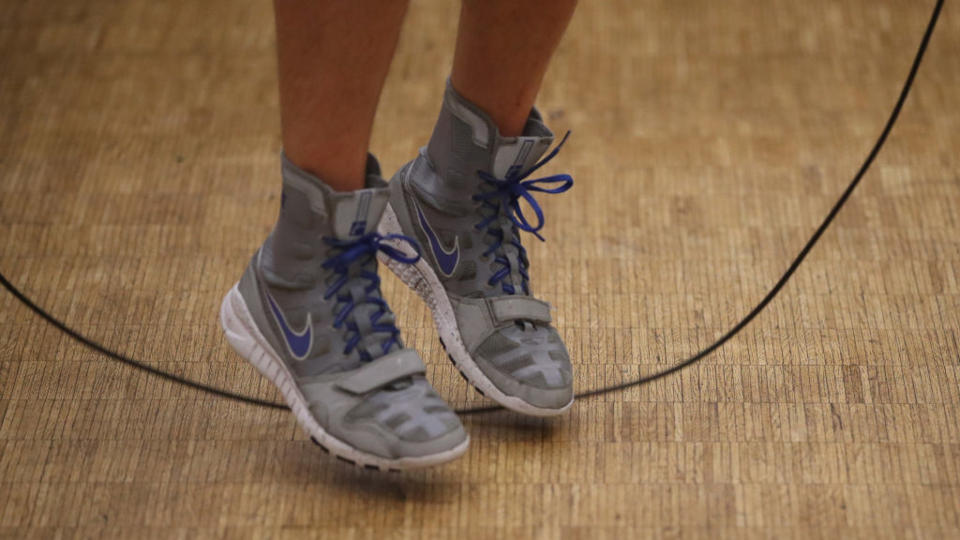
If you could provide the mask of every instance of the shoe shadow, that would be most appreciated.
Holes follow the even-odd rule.
[[[548,441],[562,431],[565,416],[553,417],[533,417],[502,409],[486,412],[461,415],[461,420],[472,438],[494,438],[518,442]]]
[[[336,473],[337,481],[327,484],[326,489],[338,492],[345,496],[358,497],[365,500],[375,499],[385,502],[445,503],[455,499],[461,495],[464,472],[461,465],[447,464],[428,469],[413,470],[390,473],[343,467],[344,471]],[[342,464],[329,464],[333,467]]]

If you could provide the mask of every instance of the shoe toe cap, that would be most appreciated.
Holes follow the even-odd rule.
[[[555,329],[548,326],[526,327],[519,324],[500,329],[485,339],[476,350],[474,355],[483,370],[499,389],[509,395],[517,397],[536,407],[551,409],[563,408],[573,399],[572,368],[568,352]]]
[[[392,459],[407,458],[421,458],[450,451],[462,445],[468,437],[458,417],[422,377],[416,377],[409,387],[401,389],[384,389],[376,392],[344,415],[340,431],[343,437],[360,449],[373,454]]]

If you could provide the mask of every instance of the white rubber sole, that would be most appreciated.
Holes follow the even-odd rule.
[[[560,415],[567,411],[573,403],[573,399],[561,408],[555,409],[537,407],[517,397],[505,394],[483,373],[466,349],[459,330],[452,305],[440,280],[427,261],[422,258],[413,264],[405,264],[379,254],[379,259],[426,302],[433,316],[442,344],[446,350],[450,359],[461,374],[478,392],[507,408],[527,415],[544,417]],[[404,234],[392,208],[389,203],[385,209],[377,231],[382,235],[395,234]],[[416,255],[406,243],[391,242],[391,246],[410,256]]]
[[[220,320],[228,341],[237,353],[248,361],[264,376],[278,387],[298,422],[316,444],[339,460],[368,469],[394,472],[437,465],[451,461],[463,455],[469,446],[469,436],[457,447],[447,451],[426,456],[389,459],[374,455],[355,448],[326,432],[309,412],[307,401],[295,383],[292,374],[257,328],[244,300],[235,284],[224,298],[220,309]]]

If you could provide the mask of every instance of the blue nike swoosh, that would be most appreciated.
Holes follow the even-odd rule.
[[[415,204],[420,224],[429,241],[431,248],[440,270],[444,275],[448,277],[452,275],[456,267],[459,260],[459,243],[457,238],[451,250],[446,250],[441,244],[437,235],[430,226],[418,204]]]
[[[312,345],[312,320],[308,312],[305,328],[299,332],[295,331],[290,327],[282,313],[271,296],[267,293],[266,295],[276,319],[284,335],[289,351],[293,357],[299,360],[305,359]]]

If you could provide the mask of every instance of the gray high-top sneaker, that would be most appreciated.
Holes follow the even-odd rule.
[[[418,258],[414,249],[403,254],[385,243],[375,229],[390,195],[373,156],[368,161],[366,189],[339,193],[282,157],[283,191],[279,221],[238,282],[222,300],[221,322],[231,346],[278,386],[300,424],[319,446],[341,459],[370,469],[393,470],[433,465],[451,460],[465,453],[469,440],[458,418],[424,378],[424,365],[415,350],[403,348],[393,314],[380,293],[376,253],[405,266]],[[412,240],[392,236],[393,241],[412,245]]]
[[[520,236],[521,229],[537,236],[544,217],[531,192],[559,193],[568,190],[573,181],[567,174],[525,181],[530,174],[557,153],[559,145],[544,160],[537,162],[554,139],[536,109],[532,110],[521,137],[503,137],[487,114],[458,94],[448,82],[442,109],[430,142],[415,159],[401,168],[390,182],[390,203],[379,226],[381,234],[403,234],[418,239],[424,255],[414,266],[386,260],[387,266],[427,301],[448,354],[463,376],[486,396],[515,411],[536,416],[559,415],[573,403],[572,370],[567,350],[551,323],[550,305],[533,297],[527,271],[529,264]],[[525,218],[517,202],[523,198],[536,215],[536,224]],[[409,246],[395,245],[410,254]]]

